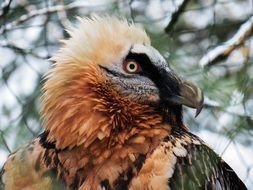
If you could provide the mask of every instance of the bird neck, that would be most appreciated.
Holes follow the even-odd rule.
[[[100,81],[99,79],[89,80],[83,75],[76,79],[72,79],[68,85],[71,86],[68,91],[65,91],[55,102],[44,105],[44,126],[48,132],[47,141],[54,142],[57,149],[71,148],[81,146],[85,148],[89,147],[94,141],[100,141],[104,139],[110,139],[110,147],[118,143],[123,144],[125,140],[136,134],[142,129],[154,127],[163,123],[163,117],[152,106],[137,103],[127,98],[122,97],[115,91],[113,89],[111,85],[105,81]]]
[[[161,106],[158,108],[158,112],[162,113],[163,117],[163,121],[168,124],[174,126],[180,127],[184,126],[183,123],[182,106],[180,105],[172,105],[168,106]]]

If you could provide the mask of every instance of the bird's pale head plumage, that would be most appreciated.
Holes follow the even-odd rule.
[[[56,141],[56,145],[61,148],[83,145],[88,146],[97,139],[101,140],[107,137],[111,136],[112,132],[119,132],[116,141],[123,142],[127,135],[136,133],[129,129],[131,126],[148,127],[164,122],[164,114],[169,113],[170,107],[181,109],[181,104],[200,109],[203,100],[201,91],[192,84],[181,79],[170,69],[165,60],[156,49],[150,45],[150,40],[145,31],[124,19],[119,19],[115,17],[102,17],[94,16],[90,18],[79,18],[80,24],[77,28],[72,27],[68,31],[70,38],[63,41],[63,46],[59,51],[52,59],[56,63],[47,76],[42,100],[43,104],[42,112],[44,124],[49,133],[49,137],[51,141]],[[160,114],[159,111],[164,112]],[[127,127],[128,130],[124,132]]]
[[[79,22],[79,27],[72,27],[67,30],[71,38],[61,41],[65,44],[56,55],[51,59],[57,63],[76,63],[78,67],[93,65],[98,65],[113,64],[121,61],[123,54],[127,52],[130,46],[134,44],[139,44],[150,45],[150,40],[145,31],[140,28],[136,27],[133,23],[129,23],[124,19],[119,19],[115,17],[104,17],[94,16],[91,18],[78,18]]]

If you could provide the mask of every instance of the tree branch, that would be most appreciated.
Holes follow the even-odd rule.
[[[49,14],[51,13],[64,11],[73,9],[83,7],[88,7],[87,3],[75,2],[65,5],[59,5],[43,8],[44,9],[34,10],[32,11],[27,14],[23,15],[18,19],[1,27],[0,30],[0,35],[4,33],[7,30],[9,30],[14,27],[32,18],[40,15]]]
[[[170,33],[172,30],[177,21],[178,21],[179,17],[185,9],[187,5],[190,1],[191,0],[183,0],[183,1],[176,11],[172,14],[171,19],[167,26],[166,25],[165,31],[166,33]]]
[[[223,45],[218,46],[210,51],[200,59],[199,63],[202,67],[209,66],[216,64],[220,61],[223,60],[229,56],[233,50],[242,45],[251,34],[252,36],[253,30],[253,16],[251,16],[245,23],[241,25],[241,26],[234,36],[223,44]]]

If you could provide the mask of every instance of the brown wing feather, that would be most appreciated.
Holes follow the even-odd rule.
[[[247,189],[243,183],[229,165],[222,160],[215,152],[203,143],[199,144],[190,143],[184,146],[187,150],[187,155],[183,157],[177,157],[177,162],[175,166],[175,170],[173,175],[171,179],[169,179],[169,185],[172,189],[181,190],[186,189],[190,189],[203,190],[201,189],[210,190],[228,190],[226,189],[235,190],[239,189],[242,190]],[[187,135],[193,138],[199,138],[195,136],[187,132]],[[179,136],[176,138],[180,138]]]
[[[52,172],[48,170],[44,163],[43,158],[44,150],[39,143],[37,138],[35,141],[22,148],[15,152],[10,155],[4,166],[2,173],[2,189],[9,190],[32,190],[59,189],[63,189],[62,184],[57,182]]]

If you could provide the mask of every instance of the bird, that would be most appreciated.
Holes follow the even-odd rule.
[[[183,107],[185,106],[195,109],[198,116],[203,106],[204,98],[203,92],[194,84],[179,76],[170,66],[160,52],[151,45],[151,40],[143,28],[124,18],[106,15],[102,16],[93,15],[89,17],[78,18],[79,24],[68,28],[69,38],[61,41],[61,47],[51,59],[53,64],[43,81],[43,85],[41,101],[41,116],[43,132],[31,142],[10,154],[2,169],[2,188],[6,190],[40,190],[44,189],[103,190],[184,190],[188,189],[199,190],[243,190],[247,188],[231,167],[202,140],[191,132],[189,128],[183,121]]]

